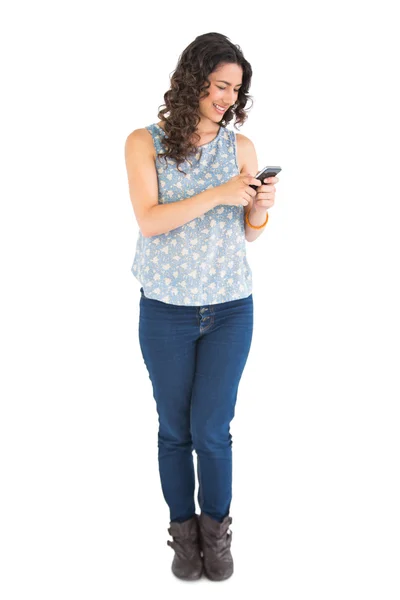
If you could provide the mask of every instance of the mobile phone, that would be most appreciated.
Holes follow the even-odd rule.
[[[273,167],[272,166],[268,167],[265,167],[255,175],[255,178],[260,180],[263,185],[264,181],[264,180],[270,177],[274,177],[282,170],[281,167],[277,166]],[[257,191],[258,186],[250,184],[250,187]]]

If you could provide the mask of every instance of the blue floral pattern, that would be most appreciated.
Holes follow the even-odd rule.
[[[131,269],[132,273],[141,284],[145,297],[176,305],[199,306],[219,303],[248,297],[252,292],[252,272],[247,260],[243,212],[244,206],[218,205],[199,217],[169,232],[145,238],[139,230],[134,260]],[[179,166],[186,174],[177,171],[175,159],[167,158],[167,165],[164,158],[157,157],[156,164],[159,191],[158,203],[174,202],[187,198],[224,183],[239,173],[235,132],[221,126],[217,136],[210,142],[199,147],[199,152]],[[156,124],[145,127],[151,133],[157,153],[165,151],[162,142],[166,132]]]

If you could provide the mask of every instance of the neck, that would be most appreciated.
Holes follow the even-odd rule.
[[[214,133],[215,134],[219,131],[220,125],[217,123],[207,118],[203,117],[201,117],[201,119],[196,129],[196,132],[201,135],[210,135]]]

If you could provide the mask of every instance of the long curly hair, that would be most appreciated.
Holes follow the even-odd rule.
[[[236,103],[227,110],[218,125],[225,127],[235,117],[234,125],[242,125],[247,119],[245,108],[249,99],[253,101],[248,92],[251,84],[252,70],[250,63],[244,58],[241,48],[230,41],[226,36],[219,33],[212,32],[198,36],[180,55],[177,66],[170,79],[170,88],[164,95],[164,104],[159,107],[158,118],[163,121],[164,129],[166,135],[163,140],[163,144],[166,149],[164,153],[157,153],[167,161],[167,157],[176,159],[178,171],[184,172],[178,166],[201,149],[194,145],[191,141],[193,137],[199,141],[200,137],[196,131],[197,126],[200,122],[199,107],[199,100],[209,95],[207,90],[210,86],[208,75],[214,71],[220,64],[233,63],[242,66],[243,76]]]

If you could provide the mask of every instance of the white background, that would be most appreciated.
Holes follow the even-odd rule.
[[[7,3],[1,13],[2,86],[1,103],[1,291],[0,550],[2,599],[86,599],[179,598],[246,594],[273,600],[398,599],[400,595],[399,378],[399,154],[398,31],[393,2],[275,2],[256,7],[256,3],[184,3],[84,2]],[[253,107],[241,131],[255,143],[260,167],[267,164],[283,166],[266,231],[246,248],[253,273],[255,324],[252,347],[240,386],[233,428],[234,494],[231,508],[235,575],[224,583],[183,583],[170,573],[173,551],[166,545],[169,513],[160,488],[157,459],[157,418],[151,385],[138,345],[139,284],[130,272],[138,231],[129,197],[124,158],[124,142],[130,131],[158,121],[157,113],[180,53],[197,35],[213,31],[223,33],[240,46],[253,68]]]

